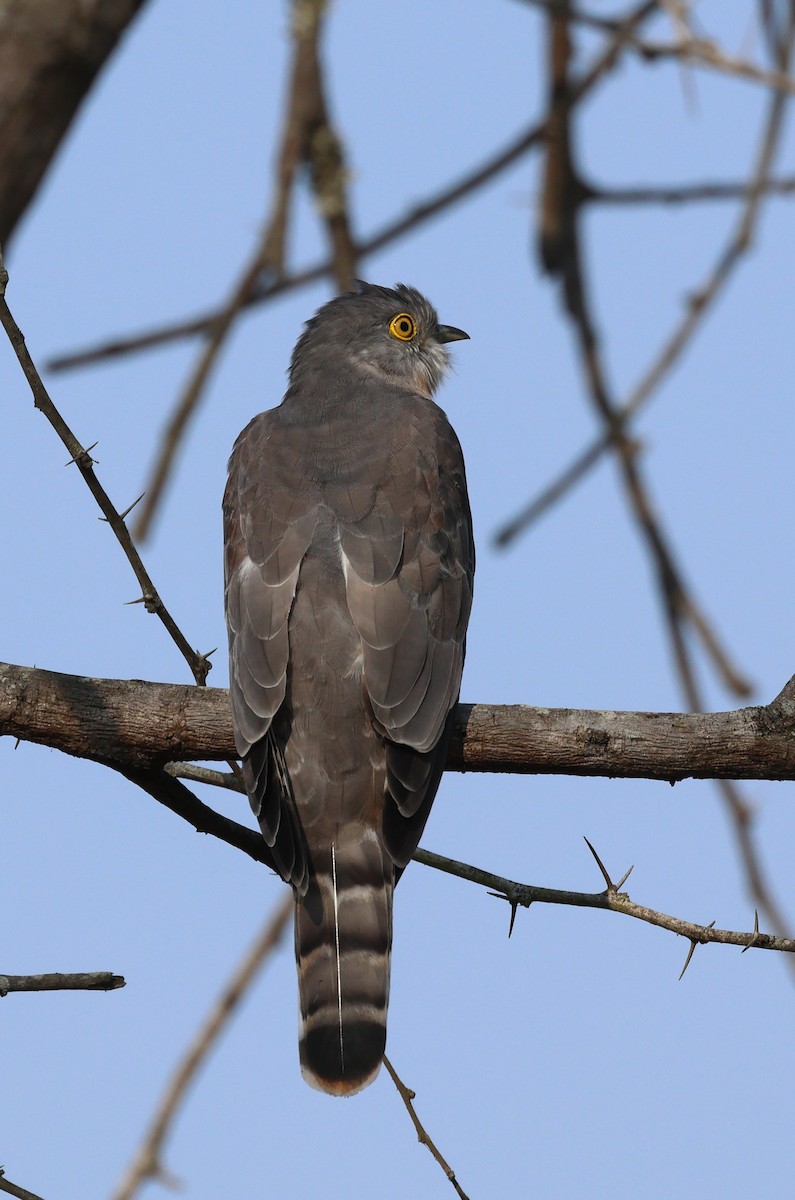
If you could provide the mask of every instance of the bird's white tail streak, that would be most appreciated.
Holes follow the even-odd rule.
[[[377,1075],[385,1048],[392,922],[393,866],[374,831],[357,825],[330,844],[327,856],[314,855],[314,874],[305,897],[296,896],[295,938],[301,1024],[299,1045],[302,1073],[311,1086],[336,1095],[351,1095],[368,1085]]]

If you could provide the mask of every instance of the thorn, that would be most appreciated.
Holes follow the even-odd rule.
[[[81,449],[80,453],[74,456],[63,465],[66,467],[75,464],[78,460],[86,458],[90,461],[85,465],[91,465],[100,460],[90,459],[90,453],[98,444],[98,440],[93,444],[85,449]]]
[[[607,892],[614,892],[617,890],[611,879],[594,847],[586,836],[584,839],[596,862],[605,881]]]
[[[691,943],[687,957],[681,973],[679,977],[679,982],[682,979],[689,965],[695,950],[697,943],[706,944],[708,938],[696,939],[690,939]],[[703,927],[705,931],[712,930],[717,922],[713,919],[709,924]]]
[[[132,510],[140,501],[147,494],[144,492],[126,509],[122,512],[118,514],[119,518],[123,521]],[[102,516],[98,518],[101,521],[107,522],[108,518]]]
[[[120,514],[119,513],[121,519],[124,520],[127,516],[139,502],[143,499],[147,492],[144,492],[125,510]]]
[[[615,890],[618,892],[626,882],[629,877],[634,869],[634,864],[630,866],[630,867],[615,886]]]
[[[488,891],[488,895],[505,901],[510,905],[511,911],[508,936],[510,939],[513,929],[517,912],[521,902],[518,899],[510,897],[503,892]],[[526,904],[522,904],[523,907],[530,907],[530,902]]]
[[[759,933],[759,926],[758,911],[755,907],[755,920],[753,934],[751,941],[741,950],[741,953],[745,953],[748,949],[753,947],[756,943]]]
[[[200,656],[201,658],[208,659],[217,652],[218,648],[217,646],[210,651]]]
[[[137,599],[125,602],[125,606],[135,605],[140,604],[146,603],[146,599],[143,595]]]
[[[691,940],[689,950],[683,967],[678,980],[681,981],[689,965],[694,953],[695,949],[698,944],[696,940]]]

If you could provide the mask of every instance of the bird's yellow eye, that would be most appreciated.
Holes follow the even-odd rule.
[[[396,315],[389,324],[389,331],[392,335],[400,340],[409,341],[415,337],[417,332],[417,326],[415,320],[410,314],[404,312]]]

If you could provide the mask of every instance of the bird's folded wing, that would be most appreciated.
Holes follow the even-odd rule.
[[[347,510],[342,495],[336,498],[349,610],[363,644],[363,679],[376,722],[390,743],[397,775],[430,776],[434,757],[426,755],[440,743],[448,716],[459,695],[474,570],[474,548],[461,449],[440,409],[438,415],[431,448],[412,444],[411,430],[385,484],[375,488],[366,512]],[[414,789],[409,778],[406,794],[395,798],[402,815],[411,816],[424,797],[425,786]],[[415,751],[400,756],[400,747]]]

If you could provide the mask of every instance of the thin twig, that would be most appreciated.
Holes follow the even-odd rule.
[[[729,55],[714,42],[704,39],[690,39],[668,43],[638,43],[635,47],[647,61],[672,60],[689,65],[708,69],[761,85],[782,95],[795,95],[795,79],[785,71],[768,70],[745,60]]]
[[[591,893],[551,888],[517,882],[459,861],[422,849],[415,851],[414,860],[422,864],[488,888],[494,894],[516,906],[527,908],[534,903],[540,903],[603,910],[622,914],[703,944],[712,943],[778,951],[787,954],[795,954],[795,939],[760,933],[757,928],[750,932],[731,931],[700,924],[669,915],[637,903],[625,892],[619,891],[629,873],[616,885],[608,877],[604,891]]]
[[[99,482],[93,470],[94,461],[77,439],[58,411],[47,391],[26,346],[24,337],[9,309],[5,297],[8,275],[0,252],[0,321],[7,334],[32,393],[35,407],[43,413],[58,434],[90,490],[127,558],[142,589],[141,601],[148,612],[157,614],[188,664],[197,684],[204,684],[211,668],[210,657],[192,649],[163,602],[142,562],[123,520]]]
[[[675,205],[708,202],[717,202],[753,199],[758,192],[746,181],[729,183],[710,182],[674,185],[608,187],[580,183],[584,199],[589,202],[615,206],[636,206],[648,204]],[[795,178],[769,179],[762,190],[767,197],[790,196],[795,192]]]
[[[795,79],[785,70],[770,70],[726,52],[713,40],[682,33],[674,42],[651,42],[634,35],[628,39],[627,47],[649,62],[672,60],[691,66],[713,70],[789,94],[795,94]],[[551,15],[566,13],[567,19],[576,24],[608,34],[615,34],[620,25],[620,19],[600,16],[569,5],[567,0],[522,0],[525,4],[545,11]]]
[[[86,973],[52,973],[33,975],[16,975],[0,974],[0,998],[12,992],[79,990],[106,991],[118,989],[125,986],[126,981],[123,977],[106,971],[98,971]]]
[[[400,1078],[386,1055],[384,1055],[383,1062],[408,1112],[417,1133],[418,1141],[426,1147],[437,1162],[452,1185],[460,1200],[468,1200],[466,1193],[462,1190],[454,1172],[442,1155],[418,1118],[413,1103],[416,1093],[405,1085]]]
[[[491,182],[528,152],[542,142],[546,133],[546,120],[533,122],[502,149],[427,199],[385,225],[369,237],[355,243],[356,256],[361,260],[373,255]],[[55,371],[81,367],[187,338],[206,334],[224,311],[215,309],[177,322],[56,356],[48,361],[48,369]],[[570,104],[580,102],[616,64],[620,51],[639,24],[654,14],[657,0],[646,0],[616,24],[617,40],[595,58],[592,65],[572,89]],[[247,307],[268,303],[280,295],[307,285],[333,274],[336,262],[332,256],[314,265],[263,286],[250,297]]]
[[[330,123],[318,47],[324,5],[316,1],[295,0],[293,18],[294,57],[277,173],[272,213],[253,252],[236,281],[228,300],[206,332],[206,342],[168,421],[145,489],[145,500],[134,527],[134,536],[140,543],[148,538],[176,457],[214,369],[238,316],[249,304],[264,280],[279,281],[283,279],[289,209],[297,171],[302,162],[308,163],[316,200],[322,212],[331,243],[333,267],[339,289],[351,288],[356,272],[356,254],[350,230],[345,191],[345,167],[341,143]]]
[[[289,893],[283,898],[213,1005],[173,1074],[157,1107],[151,1123],[142,1143],[113,1195],[113,1200],[130,1200],[149,1179],[170,1179],[161,1162],[164,1145],[178,1110],[196,1076],[246,992],[269,956],[281,939],[293,908],[293,896]]]

